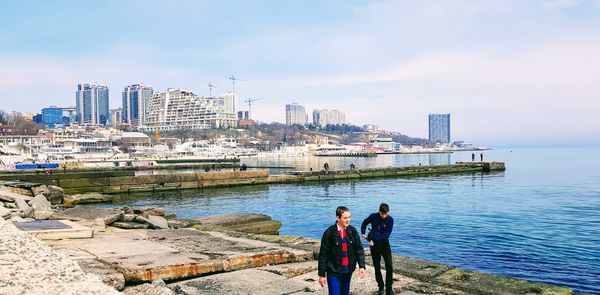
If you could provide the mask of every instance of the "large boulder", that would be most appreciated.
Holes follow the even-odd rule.
[[[34,210],[34,212],[41,211],[51,211],[51,205],[44,195],[38,193],[30,203]]]
[[[63,203],[64,197],[64,190],[60,187],[52,185],[49,185],[48,188],[50,193],[48,197],[47,197],[51,204],[59,204]]]
[[[32,187],[31,190],[34,196],[38,195],[42,195],[47,198],[50,194],[50,192],[49,188],[45,185],[41,184],[43,185]]]

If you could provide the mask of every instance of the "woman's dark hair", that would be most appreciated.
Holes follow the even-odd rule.
[[[337,217],[341,217],[344,211],[345,212],[350,212],[350,211],[347,207],[343,206],[338,206],[336,210],[336,215]]]

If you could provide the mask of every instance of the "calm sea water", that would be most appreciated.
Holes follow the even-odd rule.
[[[335,221],[335,207],[343,204],[351,209],[353,225],[358,226],[369,213],[376,212],[380,202],[388,202],[396,224],[390,239],[395,253],[452,265],[464,268],[571,287],[579,291],[600,292],[600,147],[575,147],[570,148],[519,148],[484,151],[484,160],[504,161],[508,167],[504,173],[480,173],[407,178],[380,179],[303,184],[291,184],[184,191],[128,196],[122,195],[118,202],[105,206],[160,206],[185,218],[240,212],[265,213],[284,223],[280,234],[320,238],[324,229]],[[348,167],[352,162],[359,167],[443,164],[471,160],[471,151],[449,154],[419,155],[385,155],[374,158],[331,158],[248,160],[249,165],[292,165],[302,169],[319,169],[326,160],[332,168]]]

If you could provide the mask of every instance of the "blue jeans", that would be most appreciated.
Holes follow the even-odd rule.
[[[350,273],[348,274],[343,274],[340,276],[338,276],[327,274],[327,280],[329,295],[349,295],[350,283],[352,274]]]

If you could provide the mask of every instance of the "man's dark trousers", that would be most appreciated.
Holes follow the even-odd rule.
[[[386,274],[385,287],[387,292],[391,292],[392,288],[393,267],[392,263],[391,250],[389,240],[385,239],[387,240],[375,241],[373,246],[370,247],[371,251],[371,255],[373,260],[373,264],[375,271],[375,276],[379,287],[382,288],[384,284],[381,272],[381,258],[383,257],[385,264],[386,270]]]

